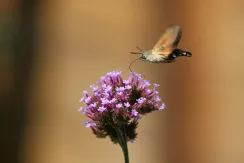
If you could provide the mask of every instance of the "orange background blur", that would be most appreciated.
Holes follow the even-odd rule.
[[[123,77],[127,78],[129,73],[128,64],[138,56],[130,55],[129,51],[136,51],[138,46],[145,50],[151,49],[168,24],[180,24],[183,29],[183,35],[179,47],[193,53],[193,58],[181,58],[173,64],[152,64],[140,61],[134,63],[132,69],[138,73],[144,74],[147,80],[160,84],[160,94],[167,106],[165,111],[155,112],[145,117],[140,121],[138,131],[139,135],[135,142],[129,145],[130,159],[131,163],[244,163],[244,157],[244,109],[244,91],[243,87],[244,79],[243,67],[244,53],[243,37],[244,33],[244,2],[239,0],[101,0],[13,0],[0,0],[0,48],[1,78],[0,82],[1,112],[1,163],[124,163],[123,156],[120,147],[111,143],[108,139],[96,139],[92,132],[83,126],[83,121],[87,118],[76,110],[80,107],[79,99],[82,95],[82,91],[98,80],[103,75],[110,71],[119,70],[123,72]]]

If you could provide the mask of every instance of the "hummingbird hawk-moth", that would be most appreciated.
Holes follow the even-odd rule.
[[[191,53],[180,49],[177,49],[177,47],[180,41],[182,34],[182,28],[178,25],[170,25],[162,35],[159,39],[154,47],[150,50],[146,51],[142,51],[141,49],[137,47],[140,51],[141,52],[131,52],[131,54],[141,54],[140,58],[138,59],[145,61],[147,61],[155,63],[169,63],[174,62],[176,58],[182,56],[191,57],[192,55]]]

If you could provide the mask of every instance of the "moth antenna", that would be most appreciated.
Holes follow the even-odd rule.
[[[141,54],[143,53],[137,52],[131,52],[131,54]]]
[[[141,49],[137,46],[136,48],[141,52],[131,52],[131,54],[142,54],[143,53],[142,49]]]
[[[138,57],[137,59],[131,62],[129,66],[129,70],[133,73],[133,71],[131,69],[131,65],[138,60],[140,59]]]
[[[140,49],[137,45],[137,48],[140,52],[141,50],[141,54],[143,52],[142,49]]]

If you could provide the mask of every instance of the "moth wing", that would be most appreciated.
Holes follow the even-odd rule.
[[[172,53],[172,52],[178,45],[180,41],[182,34],[182,28],[180,26],[176,25],[170,25],[166,30],[164,34],[160,37],[155,46],[154,46],[152,51],[155,53],[160,54],[164,56],[166,56]]]

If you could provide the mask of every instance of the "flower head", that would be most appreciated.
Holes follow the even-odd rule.
[[[162,110],[166,107],[164,103],[159,107],[158,103],[162,101],[158,94],[160,93],[156,90],[159,85],[157,84],[153,84],[153,88],[150,89],[149,86],[151,85],[149,81],[143,79],[140,74],[134,72],[130,74],[128,80],[123,80],[121,76],[121,72],[117,71],[107,73],[104,77],[103,75],[98,82],[98,86],[92,85],[90,87],[92,90],[93,94],[89,95],[87,90],[83,91],[84,96],[79,101],[85,103],[86,107],[81,107],[79,110],[89,118],[92,120],[84,122],[86,128],[91,128],[94,134],[98,137],[104,137],[109,136],[113,142],[117,143],[116,138],[117,135],[112,135],[116,132],[114,130],[123,126],[126,128],[127,141],[133,141],[136,137],[136,130],[139,118],[141,120],[141,116],[157,110]]]

